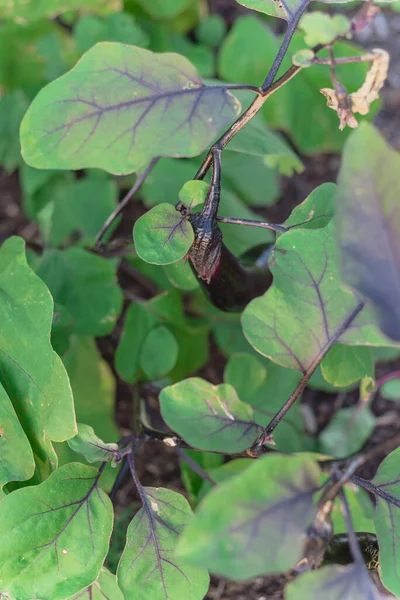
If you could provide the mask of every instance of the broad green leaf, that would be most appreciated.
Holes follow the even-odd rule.
[[[192,506],[196,505],[199,493],[203,486],[204,480],[197,472],[193,470],[189,464],[181,457],[180,464],[180,472],[182,482],[188,495],[188,498]],[[202,468],[207,472],[213,471],[224,463],[224,457],[220,454],[216,454],[209,452],[204,452],[192,450],[185,450],[186,454]]]
[[[97,44],[87,52],[72,70],[43,89],[35,99],[24,118],[21,127],[21,140],[23,157],[27,163],[38,168],[59,168],[66,169],[101,168],[114,174],[125,174],[136,171],[147,164],[155,156],[195,156],[210,145],[222,126],[238,114],[241,104],[222,86],[205,86],[190,63],[183,57],[168,53],[156,55],[146,49],[115,43],[104,42]]]
[[[319,229],[325,227],[333,219],[335,208],[335,202],[337,190],[337,186],[332,183],[324,183],[313,190],[313,191],[302,203],[295,207],[284,224],[287,227],[301,227],[305,229]]]
[[[213,48],[219,46],[222,42],[225,36],[227,30],[227,26],[223,17],[219,14],[215,13],[209,15],[197,25],[195,32],[197,41]]]
[[[0,100],[0,164],[8,173],[13,171],[22,163],[19,137],[19,132],[20,124],[28,106],[28,102],[22,91],[17,91],[2,96]]]
[[[82,454],[89,463],[104,462],[110,462],[115,456],[118,451],[118,445],[115,443],[106,443],[96,435],[93,427],[86,425],[82,423],[78,423],[78,432],[76,436],[67,441],[69,446],[74,452]]]
[[[0,503],[0,577],[2,592],[20,600],[29,600],[33,598],[50,598],[54,600],[63,600],[93,582],[99,573],[107,552],[113,519],[111,502],[107,496],[98,486],[98,469],[78,464],[71,464],[60,468],[40,485],[16,490]]]
[[[205,182],[200,180],[190,180],[185,183],[179,193],[178,197],[181,202],[186,206],[191,209],[199,205],[203,204],[206,198],[209,189],[209,185]]]
[[[122,309],[122,293],[116,281],[116,268],[106,259],[80,248],[71,248],[65,251],[51,250],[44,253],[38,268],[37,273],[49,287],[55,302],[65,307],[73,319],[73,331],[78,334],[85,335],[103,336],[111,332]]]
[[[365,377],[374,377],[374,362],[371,348],[359,346],[346,346],[342,344],[335,344],[329,351],[323,359],[321,363],[321,370],[325,380],[337,387],[344,387],[359,381]]]
[[[385,382],[380,388],[380,395],[384,398],[389,400],[400,401],[400,378],[396,378]]]
[[[161,488],[142,488],[143,506],[129,525],[127,533],[127,541],[117,571],[117,580],[126,600],[136,600],[140,589],[140,600],[202,600],[207,592],[209,581],[208,573],[204,569],[187,566],[175,553],[176,544],[181,533],[193,517],[189,504],[183,496],[175,492]]]
[[[400,341],[400,212],[398,200],[398,192],[400,184],[400,155],[390,148],[378,132],[370,125],[364,123],[351,136],[344,150],[339,177],[339,188],[337,200],[338,222],[338,231],[342,255],[342,270],[345,281],[372,302],[384,334]],[[377,243],[369,243],[374,239]]]
[[[324,600],[382,600],[383,596],[377,590],[368,574],[367,570],[355,564],[347,566],[327,566],[316,571],[303,574],[287,585],[286,592],[287,600],[309,600],[312,598],[324,598]]]
[[[12,19],[17,23],[27,23],[44,18],[55,16],[69,10],[77,10],[82,8],[82,0],[10,0],[0,6],[0,18]],[[95,10],[99,13],[120,8],[121,4],[120,0],[85,0],[84,4],[85,8]]]
[[[375,533],[374,516],[374,506],[370,497],[365,490],[351,483],[344,485],[347,501],[349,505],[351,514],[353,527],[356,532],[366,532]],[[340,498],[338,496],[334,502],[331,514],[332,521],[335,534],[347,534],[347,527],[342,505]]]
[[[171,331],[162,325],[151,330],[144,342],[140,354],[140,365],[143,370],[149,379],[153,381],[159,379],[171,371],[175,365],[178,357],[179,347],[176,339]]]
[[[307,45],[312,46],[320,44],[330,44],[337,36],[342,36],[349,31],[351,24],[345,15],[341,15],[339,14],[332,16],[322,12],[316,11],[302,15],[299,26],[305,33],[304,39]]]
[[[81,336],[71,336],[69,348],[63,359],[69,376],[74,397],[77,421],[93,428],[98,436],[107,442],[115,442],[121,437],[115,422],[114,411],[116,382],[110,367],[97,350],[94,339]],[[60,463],[64,464],[70,462],[85,462],[83,456],[75,452],[66,444],[56,444],[56,449]],[[105,490],[110,490],[116,477],[116,470],[108,465],[102,475],[99,483]]]
[[[214,386],[199,378],[190,378],[186,380],[165,388],[160,393],[161,413],[167,425],[185,439],[185,441],[195,448],[229,454],[243,451],[251,446],[262,432],[262,428],[255,423],[253,411],[251,407],[240,400],[232,386],[225,384]]]
[[[198,288],[199,284],[198,280],[193,272],[189,262],[183,258],[182,260],[164,267],[164,271],[168,279],[174,287],[184,291],[192,291]]]
[[[48,203],[37,215],[42,235],[45,241],[54,246],[58,246],[72,239],[79,238],[79,245],[93,246],[97,235],[105,220],[115,208],[118,195],[118,188],[115,182],[106,177],[92,175],[78,180],[66,180],[62,178],[55,178],[44,190]]]
[[[301,0],[286,0],[286,2],[280,2],[276,0],[237,0],[238,3],[250,9],[290,21],[292,17],[292,15],[302,4]]]
[[[243,402],[250,403],[253,396],[265,381],[267,376],[267,370],[259,359],[251,354],[243,353],[238,353],[231,357],[226,366],[224,373],[224,381],[232,385]]]
[[[137,23],[132,15],[124,12],[120,13],[115,12],[102,17],[91,15],[86,15],[79,20],[74,27],[73,31],[73,35],[78,51],[82,54],[87,51],[94,45],[99,42],[118,42],[143,47],[148,47],[149,41],[148,37]]]
[[[143,184],[141,191],[145,206],[150,207],[163,203],[168,203],[175,205],[178,200],[178,195],[182,187],[185,183],[193,178],[200,164],[196,159],[188,159],[184,160],[167,158],[162,158],[155,166]]]
[[[315,462],[307,457],[275,455],[271,454],[257,460],[243,472],[211,490],[202,502],[193,520],[184,532],[179,542],[177,552],[188,564],[209,568],[212,572],[240,580],[248,579],[261,574],[275,573],[291,569],[301,557],[305,531],[314,518],[316,507],[313,502],[313,495],[318,485],[319,468]]]
[[[5,484],[11,481],[23,481],[29,479],[33,476],[35,468],[35,462],[31,447],[17,416],[11,401],[0,382],[0,487],[0,491]]]
[[[253,459],[247,458],[241,458],[239,459],[234,459],[215,468],[210,470],[209,474],[212,479],[217,485],[225,482],[233,477],[242,473],[253,463]],[[199,494],[198,501],[200,502],[212,488],[211,483],[207,481],[204,481]]]
[[[155,19],[170,19],[181,13],[195,2],[195,0],[151,0],[151,3],[146,0],[136,0],[151,17]]]
[[[5,242],[0,250],[0,322],[2,323],[0,335],[0,380],[10,400],[33,450],[39,478],[47,476],[56,466],[57,460],[51,441],[63,441],[75,436],[76,428],[72,395],[66,371],[60,359],[50,345],[50,333],[53,315],[53,302],[49,291],[42,281],[35,275],[26,262],[24,241],[17,237],[12,237]]]
[[[250,206],[258,206],[265,207],[273,204],[279,199],[280,191],[278,172],[266,165],[265,161],[262,157],[236,152],[227,152],[224,156],[222,183],[223,195],[222,193],[221,213],[230,216],[235,212],[237,216],[240,211],[247,210],[247,218],[259,220],[260,216],[243,207],[238,209],[245,203]],[[238,227],[239,231],[248,228]],[[230,231],[234,233],[231,226]],[[254,229],[251,233],[255,233]]]
[[[339,272],[339,252],[335,243],[333,223],[323,229],[315,230],[298,229],[289,231],[280,237],[271,255],[269,263],[274,279],[273,285],[263,296],[252,301],[246,308],[242,316],[242,323],[246,337],[256,350],[278,364],[304,373],[317,361],[321,360],[324,354],[333,343],[339,342],[351,345],[390,345],[389,340],[382,335],[374,324],[369,309],[365,308],[354,318],[354,312],[360,301],[352,292],[341,287]]]
[[[152,264],[165,265],[173,263],[185,257],[194,240],[194,231],[188,220],[177,211],[169,204],[162,204],[150,210],[136,221],[133,232],[136,251],[140,258]]]
[[[400,485],[399,470],[400,448],[398,448],[387,456],[380,465],[372,483],[379,488],[375,493],[376,505],[374,518],[379,547],[380,557],[380,573],[383,584],[389,590],[397,597],[400,593],[399,550],[398,545],[398,541],[400,533],[400,513],[399,509],[400,499]]]
[[[376,421],[375,417],[367,405],[356,406],[355,407],[345,408],[341,409],[335,413],[331,421],[319,436],[321,452],[337,458],[342,458],[350,455],[359,450],[371,435],[375,427]]]
[[[103,567],[97,579],[93,583],[67,600],[124,600],[123,595],[117,584],[115,575]]]

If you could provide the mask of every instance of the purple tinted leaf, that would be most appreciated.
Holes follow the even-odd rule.
[[[342,267],[344,280],[373,303],[382,329],[387,336],[400,341],[400,206],[399,201],[400,179],[400,155],[390,148],[376,130],[370,124],[362,123],[358,130],[352,133],[345,147],[339,178],[339,188],[337,202],[339,239],[342,252]]]
[[[67,169],[100,168],[115,174],[125,174],[136,171],[157,156],[188,157],[196,156],[210,145],[222,126],[234,118],[240,109],[240,103],[222,86],[205,86],[192,65],[183,57],[173,53],[155,54],[142,48],[116,43],[98,43],[87,52],[72,70],[43,89],[32,103],[21,125],[21,142],[24,159],[29,165],[39,168]]]
[[[183,437],[187,443],[197,449],[221,452],[228,454],[242,451],[252,446],[264,429],[255,423],[253,409],[239,399],[233,387],[226,384],[215,386],[199,378],[191,378],[165,388],[160,392],[160,399],[162,416],[169,427]]]
[[[178,493],[161,488],[144,487],[139,490],[143,505],[128,527],[126,545],[120,560],[117,573],[118,583],[124,595],[125,600],[137,600],[140,589],[140,600],[202,600],[207,591],[209,579],[207,571],[184,564],[175,554],[175,549],[179,536],[193,516],[191,509],[186,499]]]

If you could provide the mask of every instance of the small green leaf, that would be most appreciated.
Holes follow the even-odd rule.
[[[342,266],[344,281],[370,300],[375,309],[382,331],[393,339],[400,340],[400,212],[398,200],[398,191],[400,184],[400,154],[391,149],[373,126],[363,123],[350,137],[344,150],[339,178],[339,189],[337,202],[338,218],[338,231],[342,255]]]
[[[76,436],[67,441],[69,446],[74,452],[82,454],[89,463],[104,462],[110,462],[115,456],[118,450],[118,445],[114,443],[106,443],[95,434],[93,427],[78,422],[78,432]]]
[[[73,596],[68,598],[68,600],[124,600],[123,595],[117,584],[115,575],[103,567],[97,579],[90,585]]]
[[[239,102],[222,86],[205,86],[190,63],[184,58],[173,53],[155,54],[142,48],[117,43],[101,42],[89,50],[72,70],[40,91],[27,112],[21,125],[21,142],[24,159],[29,165],[39,168],[79,169],[86,168],[101,168],[114,174],[127,174],[138,170],[146,165],[156,156],[195,156],[212,143],[222,126],[236,116],[240,108]],[[93,88],[97,95],[93,99]]]
[[[73,319],[73,331],[78,334],[85,335],[104,336],[111,332],[115,325],[122,307],[123,297],[116,280],[116,270],[112,263],[106,259],[80,248],[71,248],[65,251],[51,250],[44,253],[38,268],[37,273],[49,287],[55,302],[65,307]]]
[[[179,200],[186,206],[191,209],[199,205],[204,203],[209,189],[209,184],[203,181],[197,180],[192,180],[185,183],[179,193]]]
[[[76,428],[72,395],[66,371],[60,359],[50,345],[50,333],[53,315],[53,301],[49,291],[42,281],[35,275],[26,262],[24,241],[17,237],[11,237],[0,248],[0,380],[18,416],[22,427],[33,449],[36,463],[42,477],[47,476],[56,466],[57,459],[51,441],[63,441],[75,436]]]
[[[315,58],[315,55],[313,51],[309,49],[303,49],[298,51],[292,56],[292,61],[295,66],[303,67],[307,67],[312,66]]]
[[[227,26],[223,17],[219,14],[215,13],[216,14],[211,14],[198,24],[195,30],[196,37],[199,42],[213,48],[219,46],[222,42],[225,36],[227,30]]]
[[[238,3],[250,9],[290,21],[292,17],[292,13],[295,13],[297,8],[301,7],[301,0],[286,0],[286,2],[280,2],[276,0],[237,0]]]
[[[227,454],[240,452],[251,446],[262,432],[262,428],[255,423],[253,411],[251,407],[240,401],[233,387],[225,384],[214,386],[199,378],[191,378],[165,388],[160,392],[160,402],[162,415],[169,427],[180,435],[192,446],[199,449],[220,452]]]
[[[174,287],[184,291],[192,291],[199,288],[199,282],[192,270],[189,261],[182,259],[183,260],[165,266],[164,271],[168,279]]]
[[[159,326],[152,330],[147,336],[143,344],[140,355],[140,365],[143,370],[149,379],[153,381],[159,379],[171,371],[175,365],[178,357],[179,348],[176,339],[169,329],[163,326]]]
[[[21,481],[29,479],[33,476],[35,468],[35,463],[31,447],[17,416],[10,399],[0,382],[0,454],[1,458],[0,463],[0,491],[5,484],[11,481]]]
[[[116,12],[102,17],[91,15],[86,15],[79,20],[74,27],[73,31],[73,35],[78,51],[82,54],[88,50],[94,45],[99,42],[118,42],[143,47],[148,47],[149,41],[148,37],[134,19],[133,15],[123,12],[120,13]]]
[[[400,495],[399,463],[400,457],[400,448],[398,448],[387,456],[380,465],[376,474],[372,482],[375,486],[383,486],[379,488],[383,493],[380,495],[375,493],[376,505],[374,519],[378,539],[380,558],[380,574],[383,585],[397,597],[400,593],[400,575],[398,567],[398,541],[400,533],[400,513],[399,509]]]
[[[168,204],[162,204],[153,208],[137,220],[134,227],[134,238],[137,254],[145,261],[153,264],[164,265],[170,264],[182,259],[186,255],[194,240],[194,233],[192,227],[187,219],[180,214],[174,207]]]
[[[275,455],[268,455],[259,459],[238,475],[212,489],[202,502],[193,520],[184,532],[178,544],[177,554],[189,564],[209,568],[212,572],[240,580],[248,579],[263,574],[274,573],[290,570],[300,558],[303,550],[305,531],[314,518],[316,507],[313,502],[313,495],[318,486],[319,469],[316,463],[308,457]]]
[[[7,95],[3,95],[0,100],[0,164],[8,173],[13,171],[22,163],[19,139],[19,130],[22,119],[28,107],[28,102],[23,93],[16,91]]]
[[[189,500],[192,506],[196,505],[199,493],[203,486],[204,479],[192,469],[190,465],[181,457],[180,466],[182,482],[187,492]],[[204,452],[192,450],[185,450],[186,454],[202,468],[207,472],[214,470],[223,464],[225,458],[220,454],[216,454],[209,452]]]
[[[372,351],[370,348],[359,346],[346,346],[342,344],[335,344],[329,351],[323,359],[321,363],[321,370],[324,377],[327,381],[337,387],[344,387],[359,381],[365,377],[374,377],[374,364]]]
[[[3,499],[0,505],[0,576],[2,592],[20,600],[29,600],[33,598],[50,598],[54,600],[63,600],[92,583],[99,573],[106,555],[112,528],[112,504],[107,496],[98,486],[98,469],[78,464],[71,464],[60,468],[40,485],[16,490]]]
[[[374,506],[370,497],[365,490],[351,483],[344,486],[346,497],[350,510],[352,519],[353,527],[356,532],[366,532],[375,533],[374,516]],[[347,533],[347,527],[341,500],[338,496],[334,501],[331,516],[335,534]],[[326,475],[325,480],[326,483]]]
[[[234,387],[242,401],[249,403],[254,395],[266,379],[267,373],[266,369],[258,358],[250,354],[242,353],[233,355],[227,363],[224,373],[224,381]]]
[[[375,427],[376,421],[375,417],[367,405],[355,406],[357,407],[344,408],[336,412],[328,425],[320,434],[321,452],[336,458],[342,458],[350,455],[359,450],[371,435]]]
[[[322,12],[316,11],[303,15],[299,23],[299,28],[304,30],[306,45],[313,46],[320,44],[329,44],[334,41],[337,36],[342,36],[348,32],[351,24],[345,15],[340,15],[340,14],[332,16]]]
[[[144,505],[131,522],[128,528],[126,545],[118,565],[117,576],[118,583],[123,592],[125,600],[136,600],[140,589],[140,600],[202,600],[207,592],[209,581],[208,573],[204,569],[188,566],[175,555],[175,549],[179,536],[193,517],[189,504],[183,496],[175,492],[161,488],[144,487],[143,498]]]
[[[312,598],[323,598],[327,600],[381,600],[382,596],[375,587],[370,578],[366,569],[355,564],[347,566],[327,566],[316,571],[303,574],[294,581],[289,583],[286,590],[287,596],[287,600],[309,600]]]
[[[384,398],[388,400],[399,401],[400,399],[400,378],[396,378],[385,382],[380,388],[380,395]]]
[[[335,208],[335,201],[337,190],[337,186],[332,183],[324,183],[313,190],[309,196],[300,204],[294,208],[284,225],[291,228],[298,227],[306,229],[319,229],[325,227],[333,219]]]

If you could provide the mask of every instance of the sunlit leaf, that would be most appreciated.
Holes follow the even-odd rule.
[[[135,247],[138,254],[142,259],[153,264],[164,265],[170,264],[181,259],[186,255],[194,240],[194,231],[188,220],[184,217],[169,204],[162,204],[155,207],[146,213],[136,221],[134,228],[134,235]]]
[[[48,85],[38,94],[25,116],[21,126],[21,140],[23,156],[27,163],[38,168],[60,168],[64,169],[101,168],[115,174],[126,174],[137,170],[146,165],[156,156],[195,156],[211,143],[222,126],[237,115],[240,104],[223,86],[205,86],[190,63],[183,57],[170,53],[156,55],[146,49],[115,43],[104,42],[98,44],[88,51],[70,72]]]
[[[103,567],[97,579],[93,583],[67,600],[124,600],[123,595],[117,584],[115,575]]]
[[[56,467],[56,456],[52,447],[52,441],[63,441],[75,435],[76,429],[71,389],[65,369],[60,359],[50,345],[50,333],[53,315],[53,302],[49,291],[42,281],[35,275],[26,262],[24,241],[20,238],[12,237],[3,244],[0,251],[0,320],[1,324],[0,339],[0,380],[10,400],[33,450],[37,467],[42,478]]]
[[[350,22],[345,15],[338,14],[333,16],[317,11],[315,11],[310,13],[304,14],[300,21],[299,26],[305,33],[305,37],[304,38],[307,45],[312,46],[320,44],[330,44],[337,36],[342,36],[350,30]]]
[[[190,378],[186,380],[165,388],[160,392],[160,400],[162,416],[170,428],[183,437],[189,444],[198,449],[223,452],[227,454],[231,453],[240,452],[251,446],[262,432],[262,428],[255,423],[252,408],[240,400],[232,386],[225,384],[214,386],[199,378]]]
[[[333,223],[324,228],[312,231],[301,229],[292,230],[280,237],[270,259],[269,263],[274,279],[273,285],[263,296],[252,301],[246,308],[242,316],[242,323],[246,337],[256,350],[282,366],[288,367],[305,373],[315,361],[321,360],[325,353],[333,343],[339,342],[351,345],[390,345],[389,340],[383,336],[373,322],[369,309],[365,308],[356,316],[355,311],[359,305],[359,299],[350,291],[341,287],[339,272],[339,251],[335,242]]]
[[[119,564],[117,574],[118,583],[123,592],[125,600],[136,600],[139,589],[141,600],[202,600],[207,592],[209,579],[208,574],[204,569],[188,566],[175,554],[175,548],[180,535],[192,518],[192,512],[186,499],[178,493],[161,488],[144,487],[142,491],[143,506],[133,519],[128,528],[126,545]]]
[[[316,507],[313,502],[313,495],[317,487],[319,469],[316,463],[308,457],[273,455],[268,455],[257,460],[243,472],[211,490],[201,503],[193,521],[188,526],[178,544],[178,555],[186,562],[238,580],[248,579],[257,575],[285,571],[294,566],[302,554],[305,531],[314,518]]]
[[[337,202],[338,216],[338,230],[342,255],[342,263],[343,275],[346,282],[371,301],[377,313],[380,325],[385,334],[400,341],[400,212],[398,200],[398,192],[400,184],[400,155],[390,148],[377,131],[370,125],[364,123],[352,135],[345,147],[339,178],[339,189]]]
[[[302,203],[295,207],[284,224],[287,227],[293,227],[297,226],[308,229],[318,229],[324,227],[329,224],[334,214],[337,189],[337,185],[330,183],[324,183],[313,190],[313,191]]]
[[[69,447],[75,452],[82,454],[89,463],[106,462],[113,460],[118,450],[118,445],[114,443],[106,443],[96,435],[93,427],[78,422],[78,433],[75,437],[68,440]]]
[[[0,503],[0,576],[2,592],[20,600],[29,600],[33,597],[63,600],[93,582],[99,573],[108,549],[113,519],[111,502],[107,496],[97,485],[98,469],[78,464],[71,464],[60,468],[40,485],[16,490]]]
[[[325,380],[337,387],[344,387],[360,380],[365,377],[374,377],[374,365],[373,356],[371,348],[359,346],[348,346],[341,344],[335,344],[323,359],[321,363],[321,370]]]

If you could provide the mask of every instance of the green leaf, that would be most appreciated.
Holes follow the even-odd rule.
[[[69,446],[74,452],[82,454],[89,463],[104,462],[110,462],[115,456],[118,450],[118,445],[114,443],[106,443],[96,435],[93,427],[78,422],[78,432],[76,436],[67,441]]]
[[[400,155],[390,148],[378,132],[370,125],[364,123],[351,136],[344,150],[339,177],[339,190],[337,203],[338,215],[338,230],[342,256],[343,276],[346,282],[371,301],[376,311],[380,325],[384,333],[400,341],[400,213],[398,201],[398,192],[400,184]],[[370,240],[380,241],[378,245]]]
[[[321,363],[321,370],[324,377],[327,381],[337,387],[345,387],[366,377],[374,377],[374,363],[372,351],[370,348],[359,346],[346,346],[342,344],[335,344],[329,351],[323,359]]]
[[[71,464],[60,468],[40,485],[16,490],[6,497],[0,504],[0,578],[3,593],[22,600],[29,600],[34,597],[62,600],[92,583],[99,573],[107,552],[113,521],[111,501],[97,485],[98,473],[97,469],[78,464]]]
[[[193,517],[189,504],[183,496],[175,492],[161,488],[145,487],[143,491],[143,506],[129,525],[127,533],[127,541],[117,571],[117,579],[126,600],[136,600],[139,589],[141,600],[198,600],[202,600],[207,592],[209,581],[208,573],[204,570],[188,566],[175,555],[175,549],[179,536]]]
[[[312,66],[315,58],[315,54],[312,50],[308,49],[303,49],[297,51],[292,57],[292,61],[295,66],[303,67],[307,67]]]
[[[327,226],[333,217],[335,209],[335,202],[337,190],[337,186],[332,183],[325,183],[315,188],[311,193],[302,203],[295,207],[284,224],[287,227],[301,227],[305,229],[319,229]]]
[[[330,44],[337,36],[342,36],[348,32],[351,24],[345,15],[340,15],[340,14],[332,16],[322,12],[315,11],[303,15],[299,23],[299,28],[303,30],[305,34],[304,38],[307,45],[312,46],[320,44]]]
[[[11,0],[0,8],[0,18],[12,19],[17,23],[25,23],[57,15],[69,10],[77,10],[82,8],[82,0]],[[114,0],[111,2],[108,0],[85,0],[85,8],[95,10],[99,13],[115,8],[119,8],[119,2]]]
[[[178,544],[177,554],[189,564],[209,568],[212,572],[240,580],[248,579],[258,575],[286,571],[294,566],[303,552],[304,532],[313,520],[316,510],[312,497],[318,486],[319,470],[317,464],[308,457],[275,455],[268,455],[257,460],[243,472],[211,490],[202,502],[193,520],[184,532]]]
[[[385,382],[380,388],[380,395],[384,398],[388,400],[399,401],[400,399],[400,378],[396,378]]]
[[[323,598],[327,600],[379,600],[383,598],[373,584],[368,574],[367,570],[355,564],[347,566],[327,566],[317,571],[302,574],[293,581],[289,583],[286,589],[287,600],[310,600],[310,598]]]
[[[215,386],[199,378],[191,378],[165,388],[160,393],[161,413],[168,426],[179,434],[188,443],[195,448],[229,454],[243,451],[251,446],[262,432],[262,428],[255,423],[253,411],[251,407],[240,401],[233,387],[226,384]]]
[[[224,373],[224,381],[232,385],[243,402],[251,403],[251,399],[266,379],[267,375],[267,370],[258,358],[252,355],[245,353],[240,353],[232,356],[226,366]]]
[[[162,204],[153,208],[135,222],[134,231],[133,232],[136,250],[140,258],[152,264],[165,265],[173,263],[185,257],[194,240],[194,234],[193,229],[188,220],[177,211],[169,204]]]
[[[178,357],[179,347],[176,339],[169,329],[163,326],[159,326],[152,330],[147,336],[143,344],[140,355],[140,365],[143,370],[149,379],[153,381],[159,379],[171,371],[175,365]]]
[[[322,452],[336,458],[342,458],[351,455],[361,448],[371,435],[375,427],[376,421],[375,417],[367,405],[362,405],[348,408],[344,408],[336,412],[328,425],[319,436]]]
[[[108,260],[80,248],[71,248],[65,251],[51,250],[44,253],[38,268],[37,273],[49,287],[55,302],[65,307],[73,319],[73,331],[78,334],[85,335],[104,336],[111,332],[121,311],[123,299],[121,290],[116,282],[116,269]]]
[[[124,600],[123,595],[117,584],[115,575],[103,567],[97,579],[90,585],[73,596],[67,599],[69,600]]]
[[[7,395],[10,399],[24,431],[30,442],[40,476],[44,477],[56,467],[57,460],[52,445],[52,441],[63,441],[74,436],[76,431],[72,394],[66,372],[59,357],[53,350],[50,344],[50,333],[53,315],[53,302],[48,289],[29,267],[26,262],[24,241],[16,236],[7,240],[0,249],[0,322],[2,323],[0,335],[0,380]]]
[[[184,291],[192,291],[199,288],[199,283],[191,268],[190,263],[184,259],[182,260],[165,266],[164,271],[168,279],[174,287]]]
[[[155,156],[195,156],[211,144],[221,127],[237,115],[240,108],[239,102],[221,86],[205,86],[190,63],[185,58],[169,53],[157,55],[145,49],[121,44],[104,42],[90,49],[70,72],[48,85],[38,94],[25,116],[21,126],[21,140],[23,156],[27,163],[38,168],[59,168],[66,169],[101,168],[114,174],[127,174],[147,165]],[[92,98],[95,87],[96,99]]]
[[[356,532],[366,532],[375,533],[375,528],[373,519],[374,515],[374,506],[367,492],[361,488],[351,483],[344,486],[346,497],[350,510],[352,519],[353,527]],[[347,533],[347,527],[342,505],[340,498],[337,497],[334,502],[331,514],[332,521],[335,534]],[[326,475],[325,480],[326,483]]]
[[[181,479],[183,484],[188,495],[189,500],[192,506],[197,504],[197,500],[199,493],[203,486],[204,479],[193,470],[185,460],[182,457],[180,463]],[[192,450],[185,450],[186,454],[202,468],[207,472],[212,471],[223,464],[225,458],[220,454],[215,454],[208,452],[203,452]]]
[[[199,42],[213,48],[219,46],[222,42],[225,36],[227,30],[227,26],[224,19],[221,15],[216,13],[208,16],[198,24],[195,30],[196,37]]]
[[[31,447],[17,416],[11,401],[0,382],[0,454],[1,458],[0,465],[0,492],[5,484],[11,481],[23,481],[29,479],[33,476],[35,468],[35,463]]]
[[[192,179],[200,164],[196,159],[190,159],[182,160],[178,159],[162,158],[155,166],[143,184],[141,191],[145,206],[150,207],[163,203],[168,203],[175,205],[178,200],[178,195],[182,187],[187,181]]]
[[[261,157],[248,154],[243,154],[236,152],[227,152],[224,157],[224,163],[222,181],[222,189],[223,189],[221,210],[226,214],[232,215],[232,210],[238,213],[238,206],[249,212],[248,218],[260,219],[260,216],[250,211],[243,206],[243,202],[250,206],[260,206],[264,207],[274,204],[279,197],[280,192],[279,179],[277,171],[267,166]],[[235,229],[243,230],[247,228],[240,227]],[[230,229],[232,235],[232,228]]]
[[[93,246],[97,235],[105,220],[115,208],[118,195],[118,188],[115,182],[103,176],[88,175],[90,176],[76,180],[65,180],[65,178],[54,178],[44,191],[48,204],[37,214],[43,239],[55,247],[69,241],[72,237],[80,239],[74,243],[81,245]],[[107,232],[109,236],[112,230]]]
[[[383,585],[397,597],[400,593],[400,575],[398,567],[398,541],[400,529],[400,513],[399,509],[400,501],[400,487],[399,470],[400,447],[387,456],[379,466],[377,473],[372,481],[374,485],[379,487],[382,495],[375,493],[376,503],[374,520],[378,539],[380,557],[380,574]]]
[[[2,96],[0,100],[0,165],[8,172],[12,172],[22,163],[19,139],[19,130],[22,119],[28,107],[28,103],[23,93],[16,91]]]
[[[195,0],[153,0],[149,3],[148,0],[137,0],[140,5],[153,19],[170,19],[181,13],[193,4]]]
[[[91,15],[86,15],[79,20],[74,27],[73,31],[73,35],[78,51],[82,54],[87,51],[94,45],[99,42],[118,42],[143,47],[148,47],[149,41],[148,37],[136,22],[132,14],[125,13],[112,13],[103,17]]]
[[[250,9],[290,21],[292,17],[292,13],[295,13],[296,11],[302,4],[301,0],[286,0],[286,2],[277,2],[277,0],[237,0],[238,3]]]
[[[209,184],[203,181],[197,180],[190,180],[185,183],[180,191],[178,196],[180,201],[186,206],[190,209],[192,209],[197,206],[203,204],[206,198],[209,188]]]
[[[263,296],[252,301],[246,308],[242,316],[242,323],[246,337],[256,350],[282,366],[294,369],[304,373],[317,361],[321,360],[327,349],[334,343],[339,342],[351,345],[389,345],[389,341],[384,337],[374,325],[369,308],[364,308],[352,322],[347,324],[359,302],[353,293],[341,287],[339,272],[339,253],[334,238],[333,223],[323,229],[315,230],[291,230],[280,237],[271,255],[269,263],[274,279],[273,285]]]

